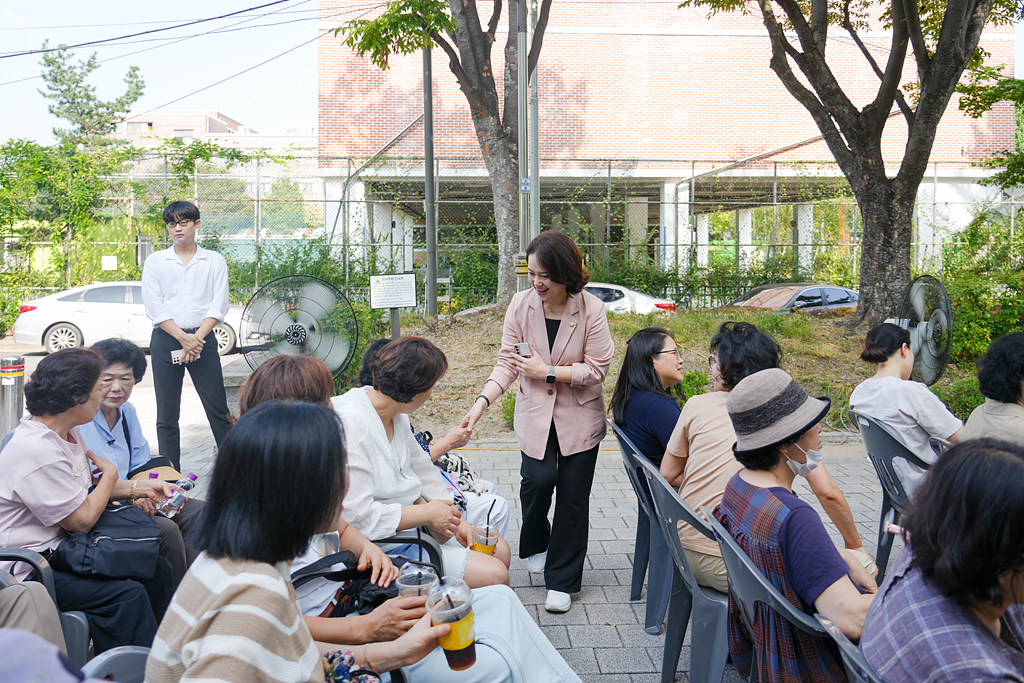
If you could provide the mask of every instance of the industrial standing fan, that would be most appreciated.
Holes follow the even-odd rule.
[[[282,354],[307,354],[321,359],[336,378],[343,371],[354,355],[358,340],[358,326],[353,308],[345,296],[332,285],[315,277],[296,275],[276,279],[262,287],[251,297],[244,310],[240,326],[239,342],[246,361],[253,370],[267,358]]]
[[[915,359],[911,379],[922,382],[930,386],[934,384],[941,378],[949,359],[953,324],[952,310],[946,290],[938,279],[930,275],[922,275],[912,281],[904,296],[895,319],[886,320],[908,330],[911,335],[911,346]]]

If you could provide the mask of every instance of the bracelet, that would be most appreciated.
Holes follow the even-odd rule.
[[[491,403],[487,396],[483,394],[481,394],[476,398],[482,398],[484,399],[486,403],[486,407],[490,408],[489,407]]]
[[[363,651],[363,657],[366,663],[368,668],[376,674],[379,675],[380,673],[377,668],[370,660],[368,653],[369,644],[365,644]]]
[[[133,485],[131,489],[130,495],[130,499],[133,504],[137,501],[138,497],[136,491],[138,484],[138,480],[134,480]]]

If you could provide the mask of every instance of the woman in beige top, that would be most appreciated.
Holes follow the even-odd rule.
[[[724,322],[711,342],[709,360],[713,392],[690,398],[684,406],[668,444],[660,469],[663,476],[679,490],[680,496],[694,511],[703,506],[713,509],[721,500],[729,479],[743,467],[732,454],[736,436],[725,405],[729,393],[742,379],[761,370],[779,367],[782,350],[776,341],[747,322]],[[874,571],[873,564],[865,553],[848,503],[835,481],[822,464],[807,477],[807,482],[842,535],[847,549],[860,551],[859,557]],[[686,524],[680,522],[679,533],[688,561],[698,583],[723,592],[727,592],[727,573],[717,544]]]

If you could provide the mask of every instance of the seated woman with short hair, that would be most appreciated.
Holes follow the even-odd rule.
[[[767,369],[744,378],[731,392],[726,404],[738,440],[732,450],[744,468],[731,478],[714,515],[771,583],[797,608],[812,616],[816,611],[831,619],[848,637],[858,639],[876,587],[872,577],[849,551],[835,547],[814,508],[794,495],[791,487],[796,476],[806,476],[821,462],[820,420],[829,412],[830,400],[810,398],[788,374],[779,369]],[[729,651],[742,678],[749,676],[753,657],[757,663],[757,680],[783,683],[844,682],[846,678],[840,656],[832,640],[813,637],[791,625],[782,615],[763,603],[754,604],[753,634],[749,633],[740,616],[738,603],[729,599]]]
[[[511,554],[505,539],[499,539],[493,556],[470,550],[473,543],[473,527],[462,517],[453,502],[453,491],[413,436],[408,417],[429,399],[434,386],[447,370],[447,358],[431,341],[419,337],[403,337],[384,346],[371,356],[369,365],[373,379],[373,386],[354,388],[331,401],[344,423],[348,444],[350,484],[345,500],[344,519],[371,540],[385,538],[400,530],[426,526],[450,540],[442,546],[446,574],[463,577],[471,587],[508,583],[508,570]]]
[[[991,439],[977,439],[958,444],[942,455],[931,468],[901,518],[906,544],[868,612],[860,647],[867,660],[886,683],[955,683],[966,681],[1024,681],[1024,447]]]
[[[79,428],[93,419],[101,405],[101,375],[106,363],[96,351],[73,347],[43,357],[25,387],[25,405],[30,415],[22,418],[10,441],[0,452],[0,547],[26,548],[48,556],[69,533],[91,531],[110,501],[135,500],[144,495],[156,503],[172,493],[169,484],[119,481],[117,466],[87,449]],[[100,579],[95,576],[52,570],[58,607],[61,611],[85,611],[96,653],[121,645],[149,645],[172,594],[171,569],[165,558],[158,558],[154,576],[143,582],[127,579]],[[23,581],[30,571],[21,563],[13,574]],[[3,563],[2,569],[10,571],[10,563]]]
[[[972,412],[963,429],[962,439],[993,438],[1024,446],[1024,332],[1016,332],[1001,336],[992,343],[984,356],[977,360],[979,390],[987,399]]]

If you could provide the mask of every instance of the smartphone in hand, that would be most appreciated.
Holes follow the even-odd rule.
[[[521,356],[527,358],[532,357],[532,350],[529,343],[525,342],[520,343],[516,343],[515,346],[516,352]]]

